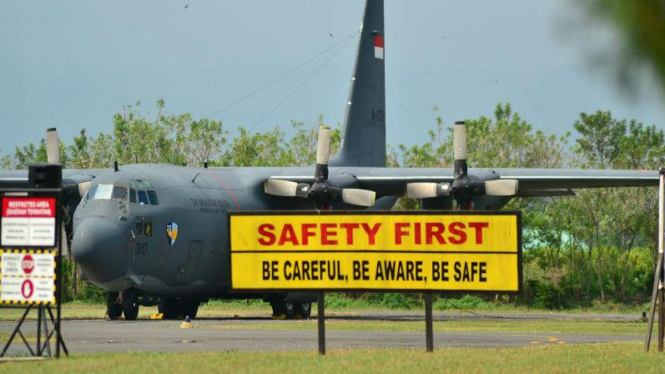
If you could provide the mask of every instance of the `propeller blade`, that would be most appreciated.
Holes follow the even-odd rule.
[[[298,183],[290,181],[273,179],[267,179],[264,184],[264,190],[266,194],[278,196],[283,196],[292,197],[297,196]]]
[[[320,126],[319,131],[319,135],[317,145],[317,156],[315,174],[315,182],[322,182],[328,179],[328,166],[330,151],[330,128],[327,126]]]
[[[317,147],[317,164],[323,165],[327,165],[329,160],[330,150],[330,141],[331,137],[330,132],[330,127],[326,126],[320,126]]]
[[[515,196],[518,192],[518,180],[510,180],[493,180],[485,182],[485,191],[488,196]]]
[[[90,187],[91,183],[92,182],[83,182],[78,184],[78,188],[79,194],[82,198],[83,197]]]
[[[467,175],[467,145],[466,126],[464,121],[456,121],[454,128],[453,140],[454,154],[454,161],[455,159],[454,170],[455,178],[463,177]]]
[[[68,257],[69,253],[69,249],[67,235],[66,230],[64,225],[61,225],[61,246],[62,254],[63,256],[67,255]]]
[[[466,126],[464,121],[456,121],[454,128],[454,136],[453,140],[454,146],[454,158],[457,162],[457,160],[467,160],[467,147],[466,130]]]
[[[47,131],[46,143],[47,151],[47,159],[48,163],[53,163],[60,164],[61,162],[60,158],[58,134],[56,128],[49,128]]]
[[[342,189],[342,201],[345,203],[358,206],[362,206],[369,207],[374,205],[376,197],[376,193],[374,191],[361,189]]]
[[[406,187],[406,197],[417,199],[430,198],[444,196],[450,196],[450,183],[443,183],[419,182],[415,183],[408,183]]]

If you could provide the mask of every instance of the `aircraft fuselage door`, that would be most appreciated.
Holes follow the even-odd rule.
[[[179,270],[179,274],[177,283],[183,285],[188,283],[192,281],[192,276],[196,273],[201,257],[204,245],[202,240],[193,240],[189,242],[189,248],[187,256],[185,263],[180,266]]]

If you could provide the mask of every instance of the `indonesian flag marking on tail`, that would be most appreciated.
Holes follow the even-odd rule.
[[[379,35],[375,35],[374,38],[374,44],[375,58],[380,59],[384,59],[384,40],[383,36]]]

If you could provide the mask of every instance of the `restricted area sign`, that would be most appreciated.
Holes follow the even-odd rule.
[[[6,196],[2,198],[2,208],[0,220],[0,245],[8,247],[11,246],[29,246],[54,247],[56,239],[56,201],[55,197],[8,197]]]
[[[384,290],[409,291],[519,292],[522,284],[521,253],[521,215],[517,212],[473,212],[461,214],[454,212],[341,212],[256,213],[248,212],[230,213],[231,286],[233,290]]]
[[[22,250],[6,250],[0,249],[0,303],[9,304],[55,304],[55,250],[36,250],[32,251]]]

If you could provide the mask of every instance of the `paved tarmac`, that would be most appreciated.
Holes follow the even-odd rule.
[[[258,315],[246,317],[194,320],[194,329],[181,329],[179,321],[152,321],[146,320],[130,321],[80,320],[63,320],[63,334],[70,351],[76,353],[140,351],[150,352],[255,350],[318,350],[317,330],[295,330],[304,321],[273,321],[268,318]],[[513,333],[434,333],[435,348],[454,347],[485,347],[492,348],[538,346],[554,344],[589,343],[599,343],[621,341],[643,341],[642,335],[550,334]],[[327,350],[362,348],[425,348],[425,332],[339,331],[327,330],[326,335]],[[453,312],[449,313],[436,313],[434,319],[438,321],[462,319],[577,319],[619,321],[634,321],[638,319],[634,315],[575,314],[510,314]],[[360,312],[356,313],[331,314],[327,316],[330,323],[342,320],[357,320],[418,321],[424,321],[422,313],[386,312]],[[10,333],[16,324],[12,322],[0,322],[0,331]],[[35,332],[37,321],[28,321],[22,331],[29,334]],[[26,350],[17,340],[8,353],[12,355]],[[283,329],[255,328],[264,324],[281,324]],[[242,325],[253,325],[246,328]]]

